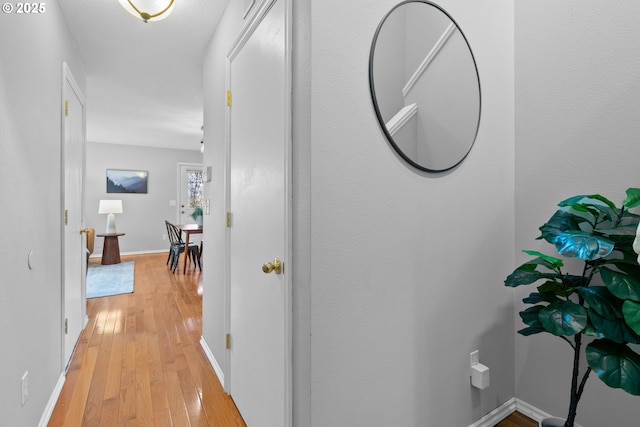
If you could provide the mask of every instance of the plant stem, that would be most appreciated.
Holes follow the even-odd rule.
[[[590,372],[590,369],[588,370],[580,384],[580,388],[578,388],[578,380],[580,360],[580,353],[582,337],[582,332],[575,335],[574,359],[572,376],[571,393],[569,412],[565,423],[565,427],[573,427],[576,416],[578,402],[581,396],[585,383]]]
[[[591,373],[592,369],[589,367],[586,371],[583,377],[577,392],[577,400],[579,400],[584,390],[585,385],[590,373]]]

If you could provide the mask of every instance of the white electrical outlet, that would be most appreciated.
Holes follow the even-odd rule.
[[[165,234],[162,235],[162,240],[165,241],[167,240],[167,235]]]
[[[25,372],[21,378],[21,402],[23,406],[24,406],[27,400],[29,392],[28,379],[28,371],[25,371]]]

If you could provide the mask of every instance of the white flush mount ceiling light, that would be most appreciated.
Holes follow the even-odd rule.
[[[119,0],[121,6],[131,14],[139,19],[143,20],[145,23],[150,21],[153,22],[164,19],[173,12],[174,0]]]

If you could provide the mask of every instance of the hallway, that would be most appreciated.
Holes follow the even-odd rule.
[[[150,426],[165,427],[212,426],[229,427],[245,425],[232,400],[223,390],[200,345],[202,312],[201,277],[199,272],[191,270],[185,275],[178,273],[172,275],[165,263],[166,253],[142,255],[123,256],[123,261],[135,261],[135,286],[133,294],[90,299],[87,304],[88,324],[81,336],[71,363],[65,383],[48,425],[52,427],[63,426]],[[92,259],[90,263],[97,263],[100,259]]]

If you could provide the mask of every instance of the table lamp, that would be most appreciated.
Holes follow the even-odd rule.
[[[107,214],[107,221],[105,234],[112,234],[116,233],[115,214],[123,213],[122,204],[122,200],[100,200],[99,207],[99,214]]]

